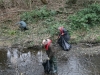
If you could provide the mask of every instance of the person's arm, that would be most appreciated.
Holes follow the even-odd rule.
[[[64,27],[63,31],[64,35],[68,34],[68,32]]]

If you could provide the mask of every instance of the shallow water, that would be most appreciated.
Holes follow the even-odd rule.
[[[10,48],[8,49],[4,51],[5,50],[0,50],[0,75],[44,75],[44,70],[42,64],[41,66],[42,60],[40,59],[45,59],[47,58],[47,54],[46,56],[45,52],[33,50],[25,49],[27,50],[20,50],[16,48]],[[87,55],[79,55],[73,54],[68,57],[64,58],[63,57],[59,59],[58,60],[58,75],[98,75],[100,74],[99,70],[100,72],[100,58],[99,60],[100,55],[91,55],[93,56]]]

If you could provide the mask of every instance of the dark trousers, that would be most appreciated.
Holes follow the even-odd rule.
[[[50,58],[51,66],[51,70],[52,72],[56,71],[57,73],[57,63],[56,56],[55,58],[54,56]]]

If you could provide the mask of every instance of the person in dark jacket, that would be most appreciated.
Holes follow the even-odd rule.
[[[22,21],[21,21],[16,24],[20,24],[19,27],[21,30],[28,30],[26,22]]]
[[[53,46],[52,41],[49,39],[44,39],[42,42],[44,49],[45,47],[46,53],[48,56],[50,60],[51,66],[51,72],[53,73],[57,73],[57,63],[55,54],[55,50]]]
[[[70,36],[67,30],[62,26],[60,27],[58,27],[59,33],[60,31],[58,38],[60,38],[61,34],[67,42],[70,40]]]
[[[60,27],[58,27],[59,32],[58,39],[57,43],[61,46],[63,50],[68,51],[71,49],[71,45],[69,44],[70,36],[68,31],[62,26]]]

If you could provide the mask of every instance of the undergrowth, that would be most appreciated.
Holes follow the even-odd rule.
[[[58,27],[63,26],[64,26],[64,28],[70,32],[70,28],[66,22],[62,20],[60,21],[57,20],[52,17],[53,18],[49,18],[42,22],[42,23],[47,30],[46,30],[43,32],[41,31],[40,33],[47,33],[51,35],[51,37],[55,36],[56,34],[57,36],[59,32]]]
[[[79,11],[73,15],[69,16],[69,18],[70,24],[72,29],[75,30],[79,29],[88,30],[92,27],[99,26],[100,20],[100,13],[99,15],[100,11],[100,4],[94,4],[90,5],[86,8],[83,9]]]
[[[52,10],[48,10],[45,6],[43,8],[42,6],[39,10],[38,8],[34,10],[27,12],[22,13],[20,18],[22,19],[20,20],[23,20],[29,23],[30,22],[31,23],[37,20],[42,20],[51,16],[53,16],[57,14],[56,11]]]
[[[71,43],[76,42],[84,41],[86,40],[90,40],[91,36],[93,40],[96,39],[98,41],[100,41],[100,36],[97,36],[100,35],[99,32],[100,30],[99,29],[96,31],[97,28],[99,28],[100,28],[99,24],[100,22],[100,13],[99,15],[100,9],[100,5],[98,4],[92,4],[94,5],[89,5],[88,7],[83,9],[71,16],[70,15],[68,19],[64,20],[60,17],[56,17],[60,14],[57,14],[57,12],[53,10],[49,10],[45,7],[39,8],[41,9],[36,9],[31,11],[25,12],[20,15],[21,16],[20,19],[25,21],[26,22],[27,22],[29,28],[30,29],[24,32],[22,32],[16,28],[18,26],[12,26],[12,29],[9,23],[9,27],[6,25],[2,25],[2,27],[0,29],[1,33],[0,33],[1,35],[7,37],[5,36],[9,36],[10,37],[13,44],[16,43],[27,43],[28,41],[28,45],[33,46],[34,43],[35,45],[35,40],[37,43],[39,39],[40,41],[38,42],[41,42],[42,39],[48,37],[48,36],[52,37],[56,37],[54,36],[58,35],[58,30],[59,32],[58,27],[60,26],[64,26],[66,30],[68,30],[71,36]],[[94,30],[95,32],[95,33],[91,31],[90,31],[89,32],[90,28]],[[96,29],[95,26],[97,27]],[[97,35],[93,35],[96,34],[97,34]],[[68,20],[69,19],[69,22]],[[90,33],[91,32],[91,35]]]

